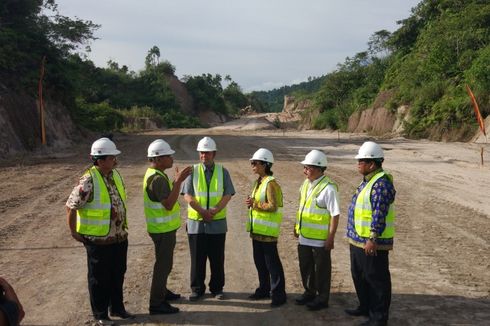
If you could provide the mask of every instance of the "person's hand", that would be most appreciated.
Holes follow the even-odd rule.
[[[248,196],[245,201],[245,202],[247,206],[247,208],[251,208],[253,204],[253,199],[249,196]]]
[[[204,222],[211,222],[213,219],[214,215],[211,214],[209,210],[203,210],[200,214],[203,219]]]
[[[83,236],[76,232],[72,232],[71,235],[76,241],[83,243],[85,242],[85,238]]]
[[[19,311],[18,322],[20,323],[24,317],[25,315],[22,304],[20,302],[13,288],[4,278],[0,277],[0,288],[2,288],[5,294],[4,298],[9,301],[14,302],[17,306]]]
[[[293,230],[294,234],[294,237],[297,238],[299,237],[299,235],[296,230],[296,227],[295,226]]]
[[[324,248],[326,251],[334,249],[334,237],[330,236],[329,236],[325,242],[324,247]]]
[[[179,171],[178,167],[175,167],[175,178],[174,183],[176,183],[180,184],[190,175],[192,171],[192,167],[190,166],[188,166],[183,169],[184,170]]]
[[[368,239],[364,247],[365,254],[368,256],[377,256],[377,244],[373,241],[370,239]]]

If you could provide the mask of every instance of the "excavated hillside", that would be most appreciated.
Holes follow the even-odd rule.
[[[0,83],[0,158],[13,154],[27,150],[31,151],[37,149],[43,148],[41,141],[41,125],[39,107],[36,99],[31,95],[24,92],[15,92]],[[75,126],[66,108],[60,103],[47,98],[44,103],[45,108],[44,120],[46,135],[47,147],[52,148],[66,147],[84,134],[80,129]]]

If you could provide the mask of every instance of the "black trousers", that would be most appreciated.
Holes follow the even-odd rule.
[[[188,234],[188,238],[190,250],[191,262],[191,270],[190,274],[191,286],[192,291],[201,294],[205,292],[206,288],[205,284],[207,259],[209,259],[211,275],[209,285],[209,289],[211,293],[217,293],[222,292],[225,282],[224,266],[225,252],[224,253],[225,245],[226,233],[221,234]]]
[[[388,257],[389,251],[385,250],[377,250],[377,256],[367,256],[362,248],[350,245],[351,271],[354,284],[359,301],[360,308],[364,311],[369,311],[370,320],[384,323],[388,321],[390,302],[391,304],[391,278],[389,268],[389,261]]]
[[[257,288],[255,293],[261,295],[265,295],[270,293],[273,301],[282,301],[286,299],[285,284],[285,278],[282,264],[280,260],[277,248],[277,242],[265,242],[254,240],[252,241],[253,247],[253,256],[255,265],[258,273],[259,283],[259,287]]]
[[[331,285],[331,250],[326,250],[322,247],[315,247],[304,245],[298,245],[298,250],[299,264],[302,281],[303,286],[305,290],[304,295],[310,297],[316,297],[315,300],[324,303],[328,305]]]
[[[88,285],[91,307],[94,318],[98,319],[107,318],[109,306],[112,312],[120,312],[125,311],[123,300],[123,289],[124,277],[127,265],[127,260],[128,240],[123,242],[107,245],[99,245],[88,243],[84,243],[87,254],[88,276]]]

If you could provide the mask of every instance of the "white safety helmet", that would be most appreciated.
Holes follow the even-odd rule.
[[[384,154],[383,150],[380,145],[376,143],[371,141],[368,141],[363,143],[361,147],[359,149],[358,153],[355,157],[355,159],[373,159],[384,158]]]
[[[312,150],[306,155],[304,160],[300,164],[306,165],[310,165],[322,167],[327,167],[327,158],[325,154],[321,151],[317,150]]]
[[[113,141],[112,141],[108,138],[103,137],[97,140],[93,143],[91,147],[91,151],[90,155],[93,156],[118,155],[122,152],[116,148],[116,146]]]
[[[251,161],[253,160],[262,161],[273,164],[274,162],[274,160],[272,152],[267,149],[263,148],[259,148],[253,155],[253,157],[249,160]]]
[[[217,147],[215,142],[212,138],[208,137],[203,137],[198,143],[197,147],[197,151],[202,152],[208,152],[217,151]]]
[[[175,153],[175,151],[171,149],[170,145],[165,141],[161,139],[157,139],[150,144],[148,148],[148,158],[155,157],[166,155],[171,155]]]

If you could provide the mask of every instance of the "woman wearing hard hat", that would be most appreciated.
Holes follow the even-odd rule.
[[[284,273],[277,249],[277,242],[280,230],[280,226],[282,219],[282,212],[283,204],[282,191],[272,174],[271,168],[274,161],[272,153],[268,150],[264,148],[259,148],[250,160],[253,172],[258,175],[258,179],[254,184],[251,195],[246,200],[246,204],[249,210],[249,215],[247,223],[247,230],[252,238],[254,262],[257,269],[259,280],[259,287],[248,297],[253,300],[265,299],[271,297],[271,306],[275,307],[286,303],[285,280]]]

